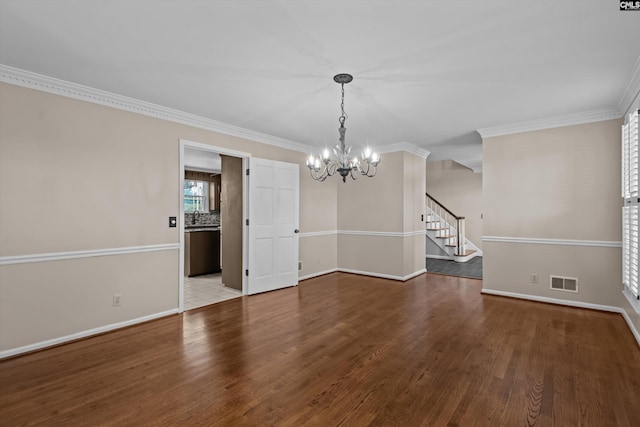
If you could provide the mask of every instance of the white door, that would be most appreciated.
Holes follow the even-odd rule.
[[[299,237],[298,233],[299,209],[299,165],[250,157],[249,192],[249,242],[248,295],[298,285],[298,251]]]

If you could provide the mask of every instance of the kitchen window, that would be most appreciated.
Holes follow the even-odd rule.
[[[209,183],[204,181],[192,180],[185,180],[184,183],[183,199],[184,209],[185,212],[209,212]]]

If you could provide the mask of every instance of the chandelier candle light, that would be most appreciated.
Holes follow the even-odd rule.
[[[366,148],[361,155],[360,159],[357,157],[349,158],[351,146],[345,146],[345,137],[346,129],[344,125],[347,117],[344,107],[344,85],[352,81],[353,77],[348,74],[338,74],[333,78],[336,83],[341,85],[342,90],[341,115],[339,118],[340,128],[338,129],[340,135],[339,139],[340,143],[333,148],[333,159],[328,149],[323,150],[322,154],[316,157],[312,155],[307,160],[306,164],[310,171],[312,178],[319,181],[325,181],[327,177],[334,175],[337,172],[341,175],[344,183],[349,174],[354,181],[358,173],[368,177],[376,176],[377,168],[380,162],[380,156],[369,148]]]

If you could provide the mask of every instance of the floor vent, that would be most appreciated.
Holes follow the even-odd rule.
[[[573,292],[578,292],[578,279],[576,278],[565,277],[555,276],[551,276],[551,283],[550,285],[551,289],[556,290],[566,291]]]

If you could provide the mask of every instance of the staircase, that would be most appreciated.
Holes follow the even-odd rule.
[[[427,193],[426,196],[426,211],[427,215],[426,228],[427,238],[439,248],[440,254],[434,254],[427,248],[427,258],[449,259],[458,262],[466,262],[477,256],[482,256],[482,251],[465,237],[465,218],[454,214]],[[427,241],[427,246],[430,246]]]

